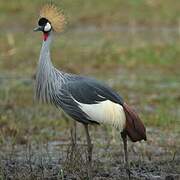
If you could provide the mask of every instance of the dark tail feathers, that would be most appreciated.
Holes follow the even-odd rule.
[[[124,130],[132,141],[134,142],[142,140],[146,140],[146,130],[144,125],[135,111],[125,103],[123,103],[123,106],[126,117],[126,125]]]

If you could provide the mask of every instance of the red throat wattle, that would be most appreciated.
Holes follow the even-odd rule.
[[[43,39],[45,42],[48,38],[48,33],[43,33]]]

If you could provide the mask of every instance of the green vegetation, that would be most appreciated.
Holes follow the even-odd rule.
[[[52,58],[57,67],[65,71],[94,76],[108,83],[121,94],[132,106],[136,107],[148,127],[151,126],[173,131],[180,132],[180,125],[179,121],[180,115],[180,97],[179,93],[180,85],[180,63],[179,59],[180,55],[180,48],[178,28],[179,12],[178,0],[157,1],[151,0],[122,1],[124,0],[103,1],[63,0],[56,3],[62,8],[67,16],[68,24],[65,32],[59,35],[55,35],[52,50]],[[37,24],[38,11],[44,1],[33,1],[22,0],[18,1],[2,1],[0,8],[0,22],[1,26],[0,39],[0,47],[1,51],[0,58],[0,140],[3,144],[8,136],[17,137],[18,143],[23,143],[27,140],[36,140],[38,137],[46,140],[52,140],[59,137],[59,132],[69,125],[64,119],[61,112],[52,107],[45,105],[38,105],[33,99],[33,79],[36,69],[39,53],[41,41],[41,34],[32,32],[33,27]]]
[[[67,20],[67,27],[63,33],[55,35],[52,47],[52,59],[57,68],[68,72],[93,76],[107,83],[123,96],[126,101],[138,111],[147,128],[148,142],[142,143],[128,144],[132,169],[137,179],[140,177],[148,179],[161,177],[166,180],[165,175],[180,175],[179,151],[180,131],[180,33],[180,11],[179,0],[69,0],[63,0],[59,1],[51,0],[62,8]],[[78,124],[78,147],[70,146],[70,128],[73,124],[62,112],[51,106],[39,104],[34,100],[33,93],[34,80],[41,44],[41,34],[32,32],[37,23],[39,9],[46,2],[42,0],[5,0],[0,0],[0,22],[1,26],[0,37],[0,145],[0,179],[45,179],[45,177],[57,179],[70,179],[74,177],[84,180],[87,176],[86,151],[84,144],[84,129]],[[94,159],[94,176],[105,179],[111,176],[118,180],[127,175],[122,161],[123,157],[123,149],[119,143],[119,132],[113,131],[108,127],[91,127],[94,146],[93,153]],[[113,144],[113,133],[117,134],[115,144]]]

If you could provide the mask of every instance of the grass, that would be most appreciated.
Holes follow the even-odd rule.
[[[154,1],[156,0],[136,0],[132,1],[116,0],[109,1],[107,0],[103,1],[99,1],[93,0],[89,1],[77,0],[76,2],[72,0],[64,0],[60,1],[52,1],[56,4],[64,9],[64,12],[68,18],[70,25],[74,25],[87,23],[100,25],[109,24],[126,24],[133,21],[143,24],[154,24],[158,25],[163,24],[175,24],[179,22],[179,4],[178,0],[167,0],[165,4],[163,0]],[[35,17],[37,17],[36,13],[40,6],[44,5],[44,1],[40,0],[34,1],[30,4],[28,0],[24,0],[14,1],[7,0],[9,2],[1,1],[0,13],[1,11],[1,24],[2,22],[5,28],[11,24],[6,24],[9,16],[14,20],[13,23],[15,25],[17,20],[22,23],[23,27],[32,27]]]
[[[164,133],[180,133],[180,125],[179,121],[180,115],[180,96],[179,92],[180,86],[180,63],[179,59],[180,55],[179,30],[178,31],[180,13],[179,8],[179,0],[168,0],[165,2],[162,0],[143,0],[125,1],[121,0],[103,1],[64,0],[56,2],[63,9],[68,20],[68,24],[65,32],[59,35],[55,35],[52,47],[52,55],[53,63],[60,69],[69,72],[93,76],[107,83],[123,96],[125,100],[137,110],[148,128],[157,128],[164,131]],[[0,1],[0,22],[1,26],[0,37],[0,47],[1,51],[0,56],[0,143],[3,147],[10,143],[14,145],[20,144],[39,143],[45,143],[53,141],[69,140],[69,128],[73,121],[67,121],[63,113],[53,107],[46,105],[39,105],[34,101],[33,94],[33,86],[36,69],[41,43],[41,35],[31,31],[37,22],[38,10],[43,3],[41,0],[31,2],[26,0],[17,1]],[[111,129],[102,127],[99,133],[95,127],[91,129],[94,137],[105,136],[109,133],[111,139]],[[83,134],[81,127],[78,133]]]
[[[60,35],[56,35],[54,43],[52,47],[52,58],[55,65],[60,69],[70,72],[79,73],[98,77],[103,80],[107,81],[134,106],[139,110],[147,126],[157,126],[163,128],[170,127],[179,131],[179,125],[177,120],[179,117],[179,72],[180,65],[179,60],[180,53],[179,35],[177,31],[169,31],[161,29],[157,32],[151,31],[148,28],[142,31],[138,27],[144,26],[160,27],[164,24],[171,25],[172,28],[177,25],[179,13],[175,4],[179,2],[175,0],[173,6],[170,0],[165,3],[162,1],[119,1],[115,0],[102,2],[88,1],[85,3],[80,0],[75,2],[70,0],[60,2],[61,7],[65,9],[65,15],[68,11],[68,19],[69,23],[66,32]],[[46,106],[37,106],[33,99],[33,79],[36,69],[37,60],[39,55],[41,40],[39,32],[36,34],[32,32],[33,27],[37,19],[38,8],[43,4],[41,0],[31,3],[24,1],[10,1],[7,3],[1,1],[1,21],[3,29],[0,33],[0,48],[2,52],[0,55],[1,60],[0,64],[1,78],[0,98],[1,112],[0,118],[1,126],[12,129],[17,129],[17,134],[23,137],[27,129],[26,125],[30,126],[32,130],[31,134],[44,137],[49,136],[48,138],[56,137],[56,133],[60,128],[65,126],[62,116],[57,110]],[[54,130],[50,136],[48,133],[49,128]],[[131,26],[132,16],[135,23]],[[43,133],[38,129],[44,129]],[[97,8],[93,8],[95,4]],[[121,27],[125,27],[124,31]],[[37,127],[37,131],[33,132]]]

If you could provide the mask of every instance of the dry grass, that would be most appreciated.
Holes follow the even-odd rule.
[[[76,146],[71,146],[68,141],[55,141],[44,144],[38,143],[20,146],[9,144],[1,149],[0,153],[1,163],[0,170],[2,179],[23,179],[27,180],[32,179],[87,179],[87,171],[86,146],[83,139],[81,139]],[[156,178],[163,179],[167,176],[175,177],[173,178],[178,180],[180,171],[180,155],[178,149],[180,143],[173,140],[178,138],[178,134],[174,134],[172,133],[167,135],[166,132],[150,129],[148,129],[148,142],[146,143],[137,144],[129,143],[130,166],[133,174],[131,179],[137,179]],[[111,141],[109,145],[101,141],[103,137],[94,139],[93,162],[93,173],[94,179],[127,179],[123,161],[123,149],[118,140],[114,145]],[[104,134],[103,130],[93,134],[97,136]],[[161,133],[161,137],[156,137]]]
[[[179,174],[179,143],[178,143],[180,128],[179,120],[180,116],[180,97],[179,93],[180,85],[180,63],[179,58],[180,54],[179,33],[179,0],[168,1],[158,0],[142,0],[126,1],[121,0],[103,1],[63,0],[55,3],[63,8],[69,22],[64,33],[56,36],[52,49],[52,55],[53,63],[60,69],[71,72],[94,76],[106,82],[123,96],[139,113],[147,127],[151,127],[155,130],[148,132],[149,140],[146,144],[130,144],[130,152],[132,160],[132,168],[136,177],[151,178],[150,175],[162,177]],[[0,125],[0,179],[8,178],[13,179],[41,179],[47,177],[51,177],[55,179],[63,179],[75,177],[81,179],[86,177],[86,155],[85,146],[80,145],[74,150],[69,144],[69,129],[71,124],[62,113],[53,107],[38,105],[33,99],[33,84],[40,47],[41,35],[32,32],[37,20],[39,10],[43,2],[39,0],[32,2],[25,0],[18,1],[0,1],[0,22],[1,26],[0,37]],[[122,150],[118,144],[119,133],[116,134],[116,146],[111,143],[112,136],[109,127],[91,128],[94,139],[94,175],[100,179],[120,178],[124,173]],[[84,132],[78,128],[79,138],[84,136]],[[67,145],[53,145],[53,141]],[[84,144],[84,139],[82,138],[79,144]],[[158,127],[159,131],[155,131]]]

